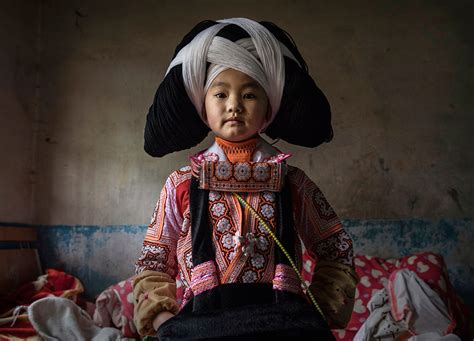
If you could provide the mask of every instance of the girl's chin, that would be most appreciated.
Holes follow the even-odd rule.
[[[219,134],[215,136],[217,136],[225,140],[232,142],[240,142],[248,140],[259,136],[258,134],[249,135],[245,134],[246,135],[238,134]]]

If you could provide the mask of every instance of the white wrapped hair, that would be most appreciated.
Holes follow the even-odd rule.
[[[202,108],[206,92],[217,75],[230,68],[243,72],[259,83],[267,94],[271,108],[271,117],[262,129],[266,128],[273,120],[279,110],[285,82],[285,69],[284,56],[291,58],[299,65],[299,63],[286,46],[279,42],[269,30],[257,22],[244,18],[219,19],[217,24],[202,31],[188,44],[180,50],[169,66],[166,75],[175,65],[182,64],[183,79],[186,91],[196,110],[202,118]],[[234,24],[242,28],[249,34],[251,38],[244,38],[235,42],[215,35],[228,24]],[[206,73],[207,62],[212,63]]]

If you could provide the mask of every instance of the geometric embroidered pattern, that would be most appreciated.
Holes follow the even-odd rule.
[[[209,220],[212,225],[212,240],[216,255],[215,260],[194,268],[192,262],[192,245],[189,204],[189,185],[192,174],[192,167],[184,167],[169,176],[162,190],[145,237],[141,254],[136,263],[136,273],[148,270],[160,271],[169,274],[173,279],[179,273],[188,297],[220,283],[252,282],[261,283],[273,283],[275,288],[293,291],[301,284],[293,278],[291,267],[287,272],[284,265],[279,265],[275,274],[274,243],[272,238],[255,217],[242,208],[231,192],[211,189],[209,193]],[[352,261],[352,243],[335,213],[317,186],[298,168],[287,166],[287,177],[292,195],[293,217],[298,237],[295,241],[295,260],[301,269],[301,240],[306,248],[321,260],[333,260],[349,265]],[[274,231],[276,221],[276,203],[274,191],[268,190],[253,191],[243,190],[245,198],[267,222]],[[243,165],[236,162],[231,170],[219,169],[213,178],[219,181],[228,181],[227,178],[236,180],[256,176],[254,170],[250,172],[248,167],[256,169],[257,163]],[[275,170],[271,167],[281,164],[276,161],[270,168],[270,174]],[[260,180],[265,179],[266,173],[262,171]],[[244,245],[250,235],[252,243]],[[218,167],[215,162],[211,168]],[[247,248],[244,253],[243,246]]]
[[[136,264],[137,266],[137,273],[147,270],[151,270],[163,272],[172,275],[173,273],[168,270],[170,270],[168,264],[170,264],[169,259],[170,249],[167,245],[145,241],[144,242],[141,254]]]
[[[337,215],[332,208],[317,185],[307,177],[305,173],[296,167],[288,166],[288,178],[294,193],[292,197],[293,201],[295,224],[298,227],[300,236],[307,249],[315,253],[314,247],[317,243],[326,238],[342,230],[343,227]]]
[[[336,261],[346,265],[353,266],[353,246],[351,237],[347,233],[346,231],[342,230],[317,243],[315,247],[316,253],[319,257],[329,261]]]
[[[249,192],[268,191],[277,192],[281,190],[284,178],[284,163],[268,162],[238,162],[234,164],[228,161],[213,161],[203,160],[199,175],[200,181],[200,188],[221,191],[234,191]]]
[[[241,276],[237,278],[238,282],[246,283],[259,282],[271,282],[274,274],[274,243],[273,239],[260,222],[252,214],[247,214],[247,225],[252,228],[245,231],[250,231],[255,239],[254,248],[250,253],[241,272]],[[249,194],[246,199],[257,211],[265,220],[270,228],[275,232],[276,220],[275,214],[276,208],[275,193],[271,192],[258,192],[260,193]]]
[[[277,264],[275,271],[275,276],[273,280],[273,289],[289,291],[295,293],[302,293],[301,283],[297,275],[291,266],[284,264]]]
[[[194,296],[198,295],[203,292],[211,289],[219,285],[217,270],[214,261],[208,261],[198,265],[192,269],[191,289],[194,295]]]

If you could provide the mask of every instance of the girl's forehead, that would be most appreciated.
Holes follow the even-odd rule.
[[[233,69],[228,69],[218,74],[211,84],[211,87],[221,86],[236,87],[244,87],[262,88],[260,84],[254,79],[248,75],[240,71]]]
[[[254,80],[250,76],[245,73],[241,72],[241,71],[230,68],[221,72],[216,76],[215,80],[218,79],[238,80]]]

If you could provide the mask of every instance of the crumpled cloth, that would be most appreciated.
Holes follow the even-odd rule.
[[[28,317],[34,328],[43,339],[47,341],[60,340],[76,341],[89,340],[93,341],[120,340],[125,340],[119,330],[112,328],[101,328],[96,326],[89,315],[72,301],[68,299],[57,297],[46,297],[35,302],[28,307]]]
[[[354,341],[387,340],[403,339],[411,341],[438,340],[448,341],[461,340],[456,335],[450,334],[455,327],[455,323],[441,298],[422,280],[412,271],[404,269],[393,271],[385,287],[374,294],[368,304],[370,315],[354,337]]]
[[[133,321],[134,305],[133,290],[132,283],[133,285],[134,276],[111,286],[106,289],[97,297],[95,305],[96,308],[93,314],[93,320],[96,325],[100,327],[113,327],[121,330],[124,337],[133,338],[138,338],[139,336]]]
[[[23,285],[14,292],[6,296],[0,296],[0,340],[9,339],[24,339],[38,335],[32,326],[28,319],[27,311],[28,305],[35,301],[48,296],[57,296],[69,299],[83,305],[87,305],[87,303],[82,301],[79,296],[84,290],[80,281],[75,277],[64,272],[53,269],[47,269],[46,273],[38,277],[36,281],[30,282]]]
[[[448,334],[444,336],[440,336],[439,334],[432,332],[428,333],[426,333],[421,335],[417,335],[409,338],[407,341],[461,341],[461,340],[457,335],[453,334]]]

